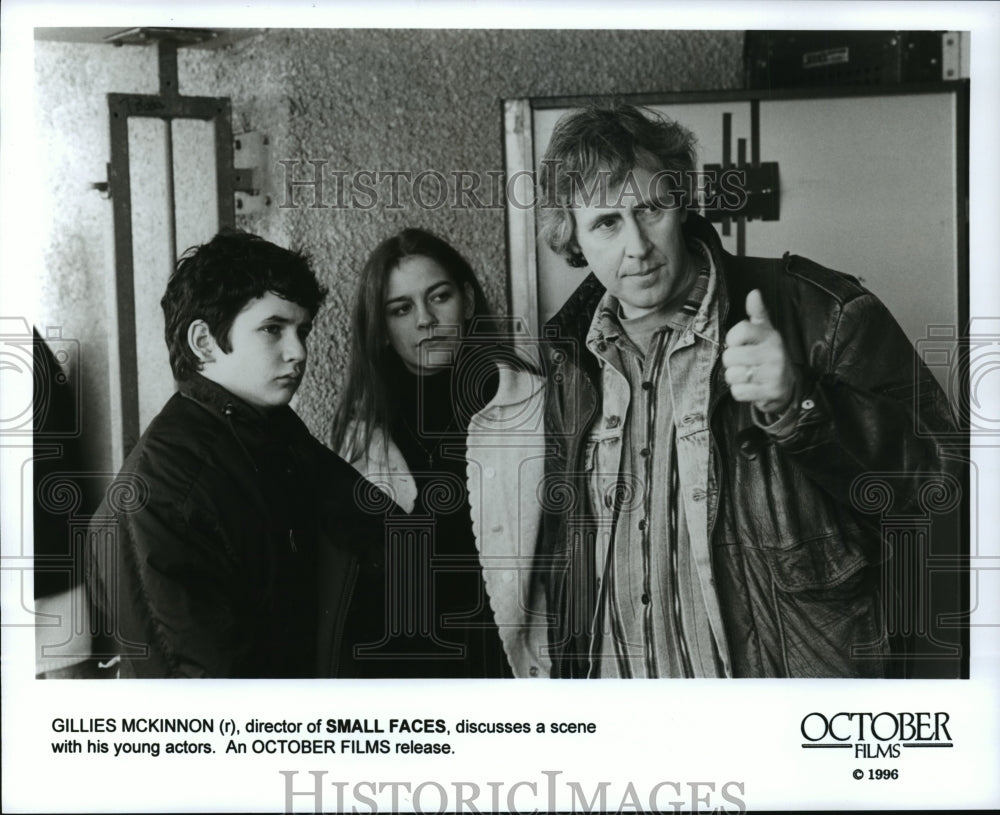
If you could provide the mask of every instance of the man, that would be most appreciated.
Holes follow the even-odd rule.
[[[568,489],[572,508],[549,506],[544,523],[542,561],[552,565],[546,576],[555,677],[877,677],[886,675],[888,642],[880,589],[881,544],[878,529],[851,504],[851,482],[866,471],[898,473],[908,481],[903,504],[914,505],[927,476],[942,471],[940,452],[931,434],[952,428],[945,397],[883,305],[854,279],[797,256],[768,260],[730,256],[707,221],[688,209],[695,160],[692,135],[678,124],[621,107],[571,113],[558,124],[542,163],[540,211],[541,237],[570,263],[593,271],[548,325],[546,428],[555,454],[548,460],[547,490]]]
[[[304,256],[249,234],[229,230],[185,254],[170,279],[162,301],[171,366],[179,387],[128,456],[93,522],[88,579],[91,592],[122,652],[122,677],[303,677],[335,674],[343,614],[327,613],[317,656],[317,556],[340,564],[324,595],[327,609],[346,609],[352,560],[349,551],[326,542],[324,553],[317,552],[324,529],[337,529],[337,543],[351,540],[351,517],[342,513],[350,508],[358,478],[352,469],[314,439],[288,405],[301,382],[307,359],[307,338],[325,293]]]

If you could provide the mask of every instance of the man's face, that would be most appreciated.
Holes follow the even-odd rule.
[[[233,322],[230,334],[231,353],[224,353],[213,340],[211,352],[212,361],[205,362],[200,373],[255,407],[270,408],[287,405],[300,385],[307,358],[306,341],[312,327],[310,315],[304,307],[269,292],[262,297],[249,301]]]
[[[684,297],[694,279],[695,269],[689,259],[681,226],[686,219],[686,210],[672,202],[667,178],[662,176],[657,185],[655,173],[638,166],[620,185],[609,187],[602,199],[600,187],[588,203],[578,197],[574,213],[577,242],[591,269],[608,291],[620,301],[623,314],[629,318],[641,316],[668,306]]]

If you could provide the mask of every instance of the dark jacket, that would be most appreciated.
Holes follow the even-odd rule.
[[[321,654],[317,653],[317,559],[334,557],[339,567],[331,601],[339,611],[348,603],[354,562],[351,501],[358,479],[352,468],[315,440],[290,408],[260,412],[210,381],[198,376],[181,384],[131,452],[91,524],[88,572],[89,589],[122,656],[122,677],[310,677],[318,674],[317,660],[337,662],[328,650],[342,647],[342,633],[334,623],[327,624]],[[328,620],[338,614],[327,609]]]
[[[724,252],[712,226],[692,212],[684,229],[710,247],[717,272],[722,334],[745,317],[745,295],[757,288],[799,374],[799,415],[791,436],[773,439],[754,423],[749,405],[733,401],[725,383],[720,350],[712,373],[709,417],[698,432],[710,434],[710,484],[706,499],[715,586],[719,600],[734,677],[881,676],[886,675],[887,637],[880,565],[883,556],[879,518],[862,494],[866,476],[891,481],[895,513],[916,511],[929,484],[955,491],[959,482],[946,474],[936,434],[954,429],[944,395],[886,308],[854,279],[793,255],[779,260],[734,257]],[[580,508],[587,506],[582,453],[589,428],[600,415],[601,390],[598,363],[583,342],[604,289],[591,274],[546,327],[546,428],[557,453],[549,461],[546,490],[568,489]],[[592,523],[584,509],[566,513],[556,506],[545,515],[541,562],[548,563],[547,592],[557,618],[551,633],[555,676],[585,676],[596,592]]]

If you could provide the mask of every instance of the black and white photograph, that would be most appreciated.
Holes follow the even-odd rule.
[[[1000,3],[801,3],[416,3],[215,3],[200,5],[8,3],[3,6],[0,249],[4,812],[520,812],[990,809],[1000,804],[1000,540],[995,509],[1000,449],[1000,292],[995,263],[999,176]]]

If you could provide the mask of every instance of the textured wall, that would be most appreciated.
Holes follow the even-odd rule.
[[[269,136],[276,200],[266,213],[239,217],[239,225],[277,242],[308,248],[331,293],[313,336],[311,369],[296,405],[314,433],[325,439],[345,371],[349,305],[358,272],[368,253],[383,238],[406,225],[425,226],[452,241],[473,263],[495,308],[506,310],[505,224],[503,208],[420,208],[405,194],[393,210],[383,196],[372,207],[312,208],[312,191],[299,190],[300,206],[282,207],[284,170],[279,160],[300,161],[297,178],[313,176],[306,159],[327,160],[326,178],[332,182],[334,171],[439,171],[447,176],[462,169],[482,176],[503,169],[502,99],[519,97],[650,92],[738,87],[741,75],[742,32],[272,30],[218,51],[181,50],[179,65],[181,93],[191,95],[222,95],[232,97],[235,131],[256,130]],[[74,162],[86,155],[89,165],[102,170],[107,157],[105,92],[155,89],[155,62],[150,49],[46,44],[38,45],[39,84],[49,105],[59,103],[87,121],[82,132],[72,120],[42,116],[47,138],[60,141],[75,133],[67,153]],[[61,281],[80,289],[109,275],[110,250],[97,257],[87,236],[110,234],[110,209],[103,224],[94,213],[82,227],[71,208],[58,214],[53,224],[53,252]],[[337,198],[331,182],[323,198],[332,205]],[[99,312],[97,302],[87,305],[87,314]],[[67,305],[60,295],[56,311]],[[83,234],[75,243],[67,236]]]
[[[37,215],[40,233],[45,242],[39,289],[41,295],[35,313],[29,316],[44,333],[46,326],[60,327],[63,338],[80,342],[80,366],[66,372],[79,393],[83,453],[94,472],[113,473],[121,464],[112,453],[111,430],[118,404],[114,290],[114,259],[111,203],[89,185],[107,179],[106,165],[110,158],[107,92],[156,93],[158,86],[155,52],[149,49],[43,42],[35,43],[36,128],[38,133],[40,165],[38,171],[41,207]],[[91,508],[104,489],[99,478],[86,484],[86,502]]]
[[[300,160],[300,179],[314,175],[306,159],[328,159],[325,178],[332,179],[332,170],[436,170],[447,176],[464,169],[481,175],[503,169],[502,99],[519,97],[648,92],[739,87],[743,36],[741,32],[525,31],[316,31],[275,31],[237,44],[231,53],[189,52],[180,83],[185,93],[226,92],[233,97],[234,125],[268,133],[280,205],[284,172],[277,160]],[[272,208],[268,214],[240,219],[244,226],[274,239],[308,246],[332,293],[314,334],[311,369],[297,405],[312,430],[325,438],[345,369],[349,306],[357,274],[368,253],[382,238],[407,225],[425,226],[452,241],[473,264],[495,309],[506,310],[506,262],[503,208],[422,208],[403,196],[401,210],[389,210],[383,199],[373,208]],[[312,190],[299,190],[300,202],[313,203]],[[428,183],[423,203],[434,202],[435,190]],[[328,184],[324,198],[333,205],[337,196]]]

